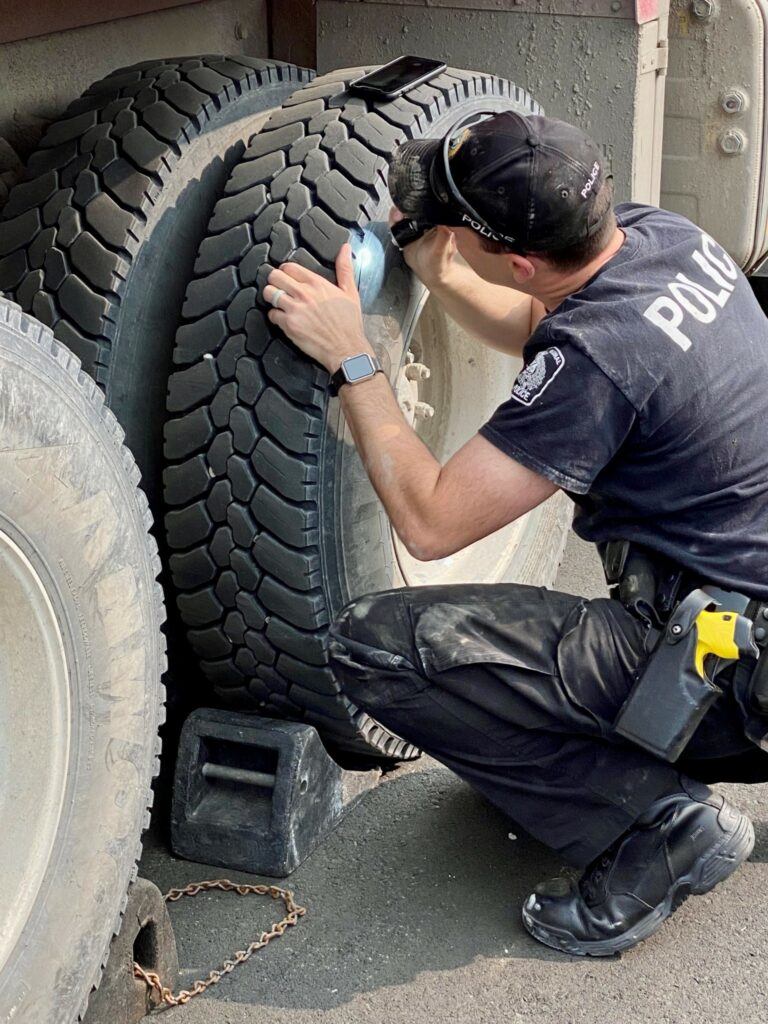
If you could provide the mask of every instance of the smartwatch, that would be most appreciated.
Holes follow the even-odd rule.
[[[343,384],[355,384],[371,378],[376,374],[383,371],[378,359],[366,352],[355,356],[348,357],[342,361],[340,367],[330,378],[330,393],[335,396]]]

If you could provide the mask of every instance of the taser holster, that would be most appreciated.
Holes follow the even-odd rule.
[[[675,608],[615,722],[615,732],[666,761],[675,761],[681,753],[709,708],[722,692],[713,680],[723,667],[743,656],[759,657],[753,634],[753,624],[743,613],[749,600],[740,594],[707,587],[691,591]]]

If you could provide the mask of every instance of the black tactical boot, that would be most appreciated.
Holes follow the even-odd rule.
[[[685,780],[686,791],[658,799],[630,830],[587,867],[577,883],[560,878],[539,887],[525,902],[522,913],[524,925],[534,938],[547,945],[577,955],[608,956],[630,948],[651,935],[690,894],[704,894],[731,874],[750,854],[754,845],[754,830],[748,818],[702,784]]]

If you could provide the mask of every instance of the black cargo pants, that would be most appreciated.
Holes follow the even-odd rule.
[[[627,830],[661,794],[680,791],[679,770],[683,768],[703,781],[729,780],[762,781],[768,759],[744,737],[742,711],[729,691],[717,701],[684,752],[685,764],[668,765],[614,734],[613,722],[646,655],[647,628],[615,600],[590,600],[517,584],[470,585],[396,589],[358,599],[345,608],[330,630],[328,644],[331,666],[346,696],[388,729],[424,750],[484,794],[520,826],[577,866],[584,866]],[[753,759],[760,754],[756,777]]]

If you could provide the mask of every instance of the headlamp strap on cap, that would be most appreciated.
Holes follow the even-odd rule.
[[[488,223],[466,199],[456,184],[450,170],[450,158],[456,154],[461,146],[461,141],[457,137],[462,129],[467,129],[494,116],[498,112],[482,111],[461,116],[446,134],[441,148],[442,162],[441,169],[448,191],[444,201],[452,201],[462,210],[462,221],[468,224],[471,228],[485,237],[512,245],[517,245],[517,241],[514,237],[495,231]],[[433,171],[433,190],[437,191],[435,185]]]

